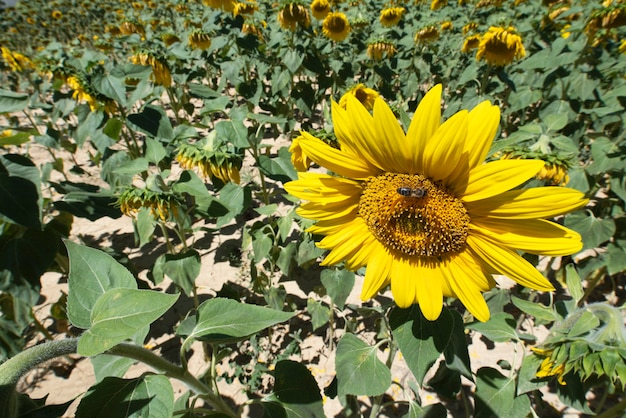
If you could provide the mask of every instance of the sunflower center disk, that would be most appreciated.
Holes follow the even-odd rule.
[[[462,202],[440,184],[433,182],[421,175],[387,173],[376,177],[370,177],[364,184],[364,189],[359,202],[359,214],[365,221],[370,231],[379,241],[389,247],[408,255],[440,257],[461,251],[464,247],[468,234],[470,219]]]

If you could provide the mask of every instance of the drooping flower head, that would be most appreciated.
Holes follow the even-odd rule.
[[[393,42],[388,40],[383,39],[379,39],[368,43],[367,53],[370,58],[376,61],[382,60],[385,56],[392,57],[397,51],[395,47]]]
[[[311,12],[315,19],[322,20],[330,13],[331,7],[329,0],[313,0],[310,7]]]
[[[203,0],[203,3],[207,6],[216,9],[222,10],[226,12],[233,12],[235,5],[236,1],[234,0]]]
[[[211,38],[210,34],[200,29],[195,29],[189,34],[188,38],[189,44],[192,48],[196,49],[205,50],[209,48],[211,44]]]
[[[468,53],[477,48],[478,48],[479,44],[480,44],[481,36],[477,34],[473,34],[475,35],[470,35],[465,38],[463,44],[462,48],[462,52],[467,53]]]
[[[234,16],[248,16],[254,14],[254,12],[258,10],[258,6],[255,0],[244,2],[237,2],[234,4],[233,13]]]
[[[357,98],[363,105],[368,111],[372,111],[376,98],[380,97],[377,91],[367,87],[363,83],[358,83],[352,87],[340,98],[339,102],[339,106],[345,109],[347,108],[348,96],[353,96]]]
[[[406,134],[383,99],[376,98],[372,115],[356,98],[348,96],[346,110],[334,102],[332,106],[333,126],[340,148],[336,149],[304,131],[299,142],[302,152],[314,162],[336,174],[299,173],[299,179],[284,185],[289,193],[306,201],[298,210],[300,216],[318,221],[307,232],[326,236],[317,245],[330,251],[321,265],[330,265],[344,261],[346,268],[355,271],[367,265],[361,296],[365,301],[389,285],[397,305],[403,309],[417,303],[427,320],[439,318],[444,297],[458,297],[471,313],[482,322],[489,319],[489,311],[482,294],[496,285],[491,274],[503,274],[523,285],[537,290],[550,291],[554,287],[538,270],[519,255],[517,251],[553,256],[575,253],[582,248],[580,234],[545,219],[581,208],[586,202],[581,193],[571,189],[555,187],[516,189],[537,173],[543,165],[543,161],[521,160],[495,161],[483,164],[498,128],[500,117],[499,108],[485,101],[470,111],[462,110],[441,124],[441,86],[437,85],[421,100]]]
[[[347,37],[351,30],[349,22],[345,14],[340,12],[330,12],[326,17],[323,22],[322,29],[323,34],[330,39],[339,42],[343,41]]]
[[[223,183],[233,182],[238,184],[240,181],[240,169],[242,165],[242,158],[237,154],[229,150],[227,146],[223,146],[217,138],[216,131],[212,131],[210,135],[198,142],[194,143],[183,143],[178,147],[176,159],[183,169],[197,169],[204,178],[213,180],[218,179]]]
[[[151,77],[156,85],[161,85],[167,87],[171,86],[172,82],[172,76],[168,65],[166,61],[153,55],[151,52],[139,52],[130,57],[130,61],[134,64],[149,66],[152,68],[152,73]]]
[[[414,41],[418,44],[425,44],[436,41],[439,37],[439,31],[437,27],[433,25],[429,25],[417,31],[414,37]]]
[[[278,20],[281,27],[288,30],[295,31],[298,26],[305,28],[310,27],[310,17],[307,8],[303,5],[297,2],[291,2],[284,5],[278,13]]]
[[[403,7],[389,7],[381,10],[379,19],[382,25],[386,27],[396,26],[400,20],[406,9]]]
[[[438,10],[447,5],[448,1],[449,0],[433,0],[431,1],[431,5],[430,7],[432,11]]]
[[[515,33],[515,29],[511,27],[505,28],[492,26],[482,37],[478,49],[476,60],[484,59],[488,64],[496,66],[504,66],[510,64],[516,59],[523,58],[526,54],[521,37]]]

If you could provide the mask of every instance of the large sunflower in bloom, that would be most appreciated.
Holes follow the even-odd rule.
[[[582,249],[581,236],[575,232],[545,219],[581,208],[586,202],[581,193],[571,189],[553,187],[515,189],[534,176],[544,165],[544,161],[524,160],[503,160],[483,163],[498,128],[499,108],[485,101],[470,111],[462,110],[441,124],[441,89],[439,85],[430,90],[418,107],[407,132],[403,131],[392,112],[382,99],[376,99],[371,115],[355,97],[348,96],[346,109],[332,103],[333,126],[341,149],[333,148],[304,131],[299,142],[302,151],[312,160],[336,175],[309,172],[299,173],[299,179],[284,185],[288,193],[307,201],[297,210],[301,216],[318,221],[306,231],[326,236],[317,245],[330,251],[322,264],[329,265],[344,261],[348,269],[355,270],[368,265],[361,296],[365,301],[390,284],[396,304],[403,309],[417,303],[427,320],[436,320],[440,315],[444,297],[458,297],[471,313],[481,321],[489,320],[489,310],[481,293],[496,286],[491,274],[504,274],[524,286],[543,291],[553,290],[551,283],[533,266],[522,258],[515,250],[551,256],[572,254]]]

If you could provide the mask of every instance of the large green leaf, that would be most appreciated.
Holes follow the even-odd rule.
[[[333,302],[339,309],[343,309],[347,298],[354,287],[355,279],[354,273],[343,269],[326,269],[321,272],[320,277],[322,283]]]
[[[240,339],[258,332],[268,327],[287,320],[295,315],[294,313],[278,311],[260,306],[240,303],[230,299],[216,298],[206,301],[199,306],[197,322],[187,337],[185,344],[189,344],[194,339],[216,343]]]
[[[200,254],[195,250],[191,249],[183,253],[177,254],[166,254],[162,269],[164,274],[168,276],[175,283],[182,288],[187,295],[191,296],[195,288],[194,283],[200,272],[201,264]]]
[[[122,288],[116,288],[107,291],[98,298],[91,311],[91,327],[81,335],[78,345],[78,353],[85,356],[90,356],[99,354],[119,343],[130,338],[160,317],[175,303],[179,295],[165,294],[157,291]]]
[[[585,248],[589,249],[598,247],[601,244],[609,240],[614,234],[616,230],[616,226],[614,220],[610,219],[603,219],[595,217],[589,210],[586,213],[580,212],[568,215],[565,219],[565,226],[573,229],[581,234]]]
[[[336,368],[338,387],[338,395],[342,397],[349,394],[356,395],[377,396],[383,394],[389,387],[391,383],[391,373],[389,369],[383,362],[378,359],[377,354],[380,349],[376,346],[370,346],[355,335],[347,333],[342,337],[337,346],[336,363]]]
[[[468,328],[479,332],[492,341],[499,342],[505,342],[518,340],[519,336],[515,330],[516,326],[516,321],[510,314],[501,312],[492,315],[489,321],[485,322],[478,322],[467,325]]]
[[[526,395],[515,396],[515,380],[502,375],[500,372],[492,368],[485,367],[478,370],[477,374],[476,405],[476,412],[475,417],[480,418],[489,418],[494,416],[512,418],[523,418],[527,417],[530,410],[530,401]]]
[[[91,387],[81,401],[76,411],[76,418],[172,418],[174,399],[173,390],[170,381],[164,375],[145,375],[134,379],[123,379],[115,377],[108,377],[99,383]]]
[[[25,93],[18,93],[8,90],[0,89],[0,113],[16,112],[25,109],[28,105],[29,96]]]
[[[141,111],[141,112],[128,115],[128,119],[129,125],[147,135],[153,137],[157,137],[169,140],[173,139],[174,135],[171,123],[165,112],[162,108],[151,105],[146,105]]]
[[[26,227],[38,229],[41,228],[41,212],[39,206],[39,197],[38,190],[34,184],[29,180],[21,177],[10,176],[4,173],[0,173],[0,215],[12,222]]]
[[[274,374],[275,380],[273,393],[263,399],[263,403],[265,410],[263,417],[268,418],[290,418],[323,417],[324,415],[321,393],[315,379],[305,365],[291,360],[282,360],[277,363]]]
[[[420,310],[418,304],[406,309],[394,308],[390,315],[389,320],[393,335],[410,369],[420,386],[427,372],[447,346],[454,328],[453,318],[448,310],[444,308],[438,320],[432,322],[425,319]]]
[[[68,304],[67,309],[68,317],[73,325],[79,328],[87,329],[92,325],[91,314],[93,307],[100,296],[110,289],[121,288],[137,289],[137,285],[135,279],[129,271],[107,254],[101,251],[66,241],[65,244],[67,248],[70,262]]]

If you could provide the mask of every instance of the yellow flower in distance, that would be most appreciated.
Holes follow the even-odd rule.
[[[524,286],[550,292],[554,287],[536,268],[519,255],[517,251],[553,256],[576,253],[582,248],[581,235],[546,219],[581,208],[587,203],[581,192],[572,189],[553,187],[515,189],[541,170],[544,161],[516,160],[495,161],[483,164],[497,131],[500,118],[499,108],[485,101],[470,111],[462,110],[441,124],[441,85],[437,85],[421,100],[406,134],[383,99],[376,99],[372,115],[356,98],[348,97],[346,110],[334,102],[332,106],[333,127],[341,149],[336,149],[304,131],[299,142],[303,152],[313,161],[336,175],[313,172],[299,173],[299,179],[285,184],[286,192],[306,201],[298,209],[299,216],[318,221],[306,231],[325,236],[317,245],[330,251],[321,265],[330,265],[345,261],[346,268],[355,271],[367,265],[361,298],[367,301],[389,284],[397,305],[403,309],[417,303],[427,320],[439,318],[444,297],[457,297],[478,320],[489,320],[489,309],[481,293],[496,286],[491,274],[504,274]]]
[[[434,11],[439,9],[447,5],[448,0],[432,0],[430,8]]]
[[[391,57],[396,53],[396,49],[393,43],[389,41],[385,40],[376,40],[368,44],[367,53],[370,58],[376,61],[380,61],[384,56]]]
[[[331,8],[330,2],[327,0],[313,0],[310,7],[311,12],[315,19],[321,20],[325,18],[330,12]]]
[[[12,51],[5,47],[1,47],[1,54],[4,61],[9,66],[12,71],[17,72],[21,72],[35,69],[35,66],[31,59],[22,54],[18,52]]]
[[[477,34],[467,36],[464,40],[462,48],[462,52],[467,53],[471,52],[474,49],[478,48],[479,44],[480,44],[481,36]]]
[[[383,9],[380,13],[379,19],[382,25],[386,27],[389,27],[397,25],[405,11],[405,7],[391,7]]]
[[[310,27],[310,19],[308,11],[306,7],[296,2],[292,2],[285,5],[278,13],[278,20],[281,28],[295,31],[298,25],[304,28]]]
[[[504,66],[510,64],[516,59],[523,58],[526,54],[521,37],[515,33],[515,29],[511,27],[505,28],[492,26],[482,37],[478,49],[476,60],[484,59],[488,64],[498,66]]]
[[[246,16],[254,14],[254,12],[258,10],[258,6],[255,1],[250,1],[246,2],[236,2],[234,5],[233,12],[232,12],[234,16]]]
[[[339,100],[339,106],[345,109],[347,108],[348,96],[353,96],[357,98],[369,112],[373,109],[375,100],[379,97],[379,93],[372,89],[367,87],[363,84],[359,83],[350,88]]]
[[[62,16],[62,12],[58,10],[53,10],[51,14],[52,18],[56,20],[60,19]]]
[[[190,33],[188,38],[190,46],[195,49],[205,50],[209,48],[211,44],[211,38],[209,34],[199,29],[195,29]]]
[[[145,52],[142,52],[130,57],[131,63],[139,65],[150,66],[152,69],[152,73],[151,77],[155,84],[170,87],[172,83],[172,78],[171,73],[167,64],[164,60],[161,60]]]
[[[345,14],[340,12],[332,12],[327,15],[323,22],[322,27],[322,31],[324,35],[328,38],[338,42],[342,41],[347,37],[351,30],[349,22]]]
[[[422,44],[429,43],[435,41],[439,38],[439,31],[437,27],[433,25],[420,29],[414,36],[414,41],[418,44]]]

